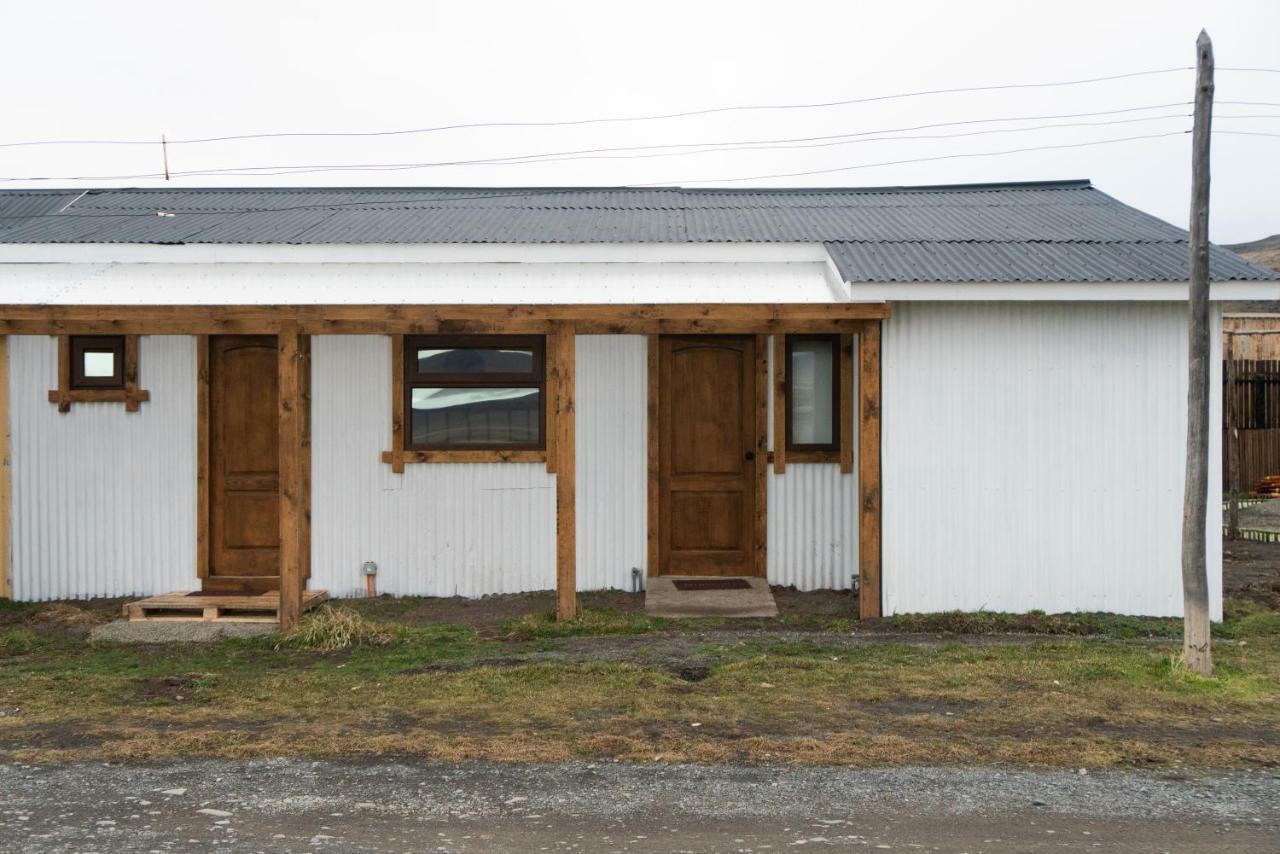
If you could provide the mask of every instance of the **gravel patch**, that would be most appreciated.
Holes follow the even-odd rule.
[[[1180,774],[918,767],[873,769],[597,764],[518,765],[268,760],[179,762],[162,766],[0,766],[0,839],[14,840],[23,851],[85,850],[396,850],[484,851],[575,848],[581,850],[776,850],[804,844],[853,848],[941,846],[946,850],[1025,851],[1052,841],[1054,850],[1093,850],[1104,840],[1111,850],[1271,850],[1280,842],[1280,778],[1270,771]]]
[[[93,628],[89,635],[90,641],[149,644],[192,642],[212,642],[230,638],[252,637],[272,634],[278,630],[275,623],[179,621],[135,621],[119,620]]]
[[[1255,505],[1239,508],[1239,523],[1242,528],[1248,528],[1271,531],[1280,532],[1280,499],[1273,499]]]

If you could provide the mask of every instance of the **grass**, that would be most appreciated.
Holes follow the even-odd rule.
[[[540,611],[504,621],[501,633],[512,640],[531,640],[583,636],[600,636],[640,634],[667,630],[681,623],[687,624],[695,621],[678,621],[662,618],[649,617],[642,612],[627,612],[614,609],[593,609],[581,609],[577,619],[557,623],[554,610]]]
[[[573,624],[555,624],[545,613],[511,620],[501,639],[485,639],[470,628],[450,625],[387,626],[336,606],[312,616],[296,635],[150,647],[86,643],[82,636],[33,622],[0,630],[0,757],[8,761],[142,761],[174,756],[408,756],[444,760],[483,759],[522,761],[597,758],[629,761],[778,762],[823,764],[998,763],[1076,767],[1151,766],[1276,767],[1280,762],[1280,614],[1234,603],[1215,649],[1217,674],[1205,680],[1177,666],[1177,640],[1152,633],[1149,624],[1085,616],[1063,623],[1042,615],[901,618],[889,625],[955,632],[1030,624],[1047,630],[1042,638],[1025,642],[846,643],[833,636],[746,632],[721,643],[695,645],[685,621],[654,620],[634,613],[593,609]],[[593,660],[571,657],[566,637],[601,635]],[[1148,640],[1076,636],[1087,629]],[[695,672],[677,667],[694,658],[706,665]],[[608,636],[640,637],[622,646]]]
[[[304,615],[297,628],[284,635],[279,642],[279,647],[325,651],[335,651],[357,646],[384,646],[393,643],[403,634],[403,630],[378,623],[368,619],[350,608],[327,604],[312,612]]]

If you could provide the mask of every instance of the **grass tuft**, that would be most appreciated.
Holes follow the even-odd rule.
[[[556,620],[554,611],[550,610],[528,614],[506,621],[503,625],[503,633],[511,640],[531,640],[577,636],[595,636],[637,634],[666,630],[674,624],[672,620],[650,617],[638,612],[626,612],[613,609],[582,609],[577,619],[560,622]]]
[[[0,658],[19,656],[29,652],[35,647],[36,637],[32,632],[24,629],[16,629],[0,634]]]
[[[385,646],[395,642],[402,634],[398,629],[369,620],[349,607],[325,605],[305,615],[297,628],[282,637],[276,647],[325,651],[334,651],[363,646]]]

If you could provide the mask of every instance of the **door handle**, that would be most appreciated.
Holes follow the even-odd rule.
[[[755,455],[753,451],[747,451],[744,456],[746,460],[750,461],[755,459]]]

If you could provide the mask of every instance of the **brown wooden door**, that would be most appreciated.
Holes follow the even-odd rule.
[[[659,438],[660,542],[658,574],[676,575],[755,576],[756,444],[755,337],[702,336],[698,337],[663,336],[660,340],[660,423]]]
[[[273,336],[216,336],[209,339],[209,403],[210,470],[209,572],[203,586],[206,592],[274,590],[279,588],[280,560],[277,339]]]

